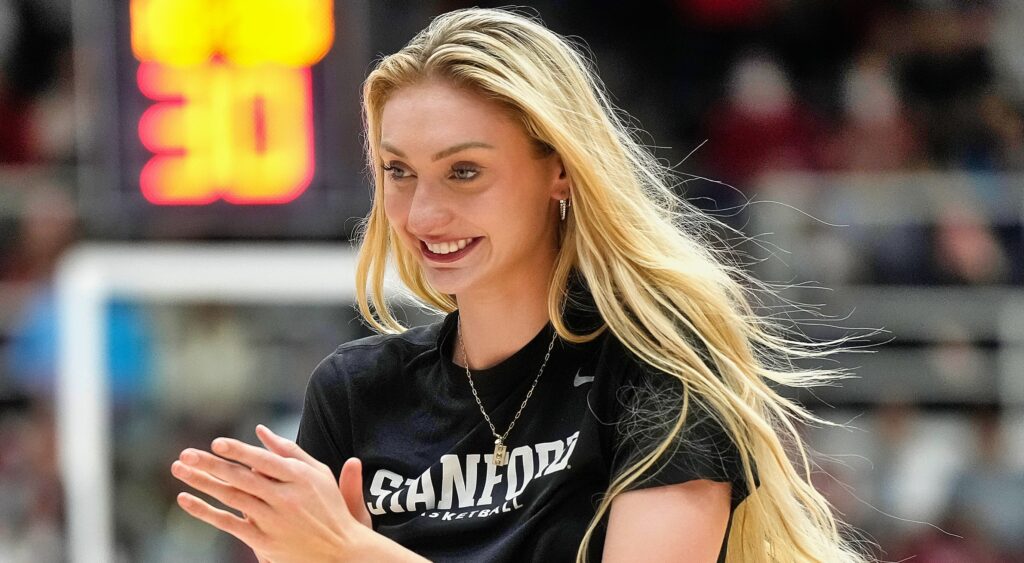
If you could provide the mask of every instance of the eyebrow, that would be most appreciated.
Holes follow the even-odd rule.
[[[436,161],[464,150],[472,148],[479,148],[494,149],[495,147],[487,143],[476,141],[470,141],[455,145],[451,147],[444,149],[433,155],[432,161]],[[403,152],[383,140],[380,145],[384,149],[403,158],[408,158]]]

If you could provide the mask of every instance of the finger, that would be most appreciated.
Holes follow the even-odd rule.
[[[354,457],[348,459],[343,466],[339,476],[339,488],[349,510],[353,517],[362,524],[372,529],[371,517],[364,501],[361,460]]]
[[[185,464],[193,468],[204,471],[213,477],[231,485],[261,499],[267,499],[271,492],[272,483],[279,482],[266,477],[261,473],[243,465],[219,457],[204,451],[188,448],[182,452],[179,459]]]
[[[261,548],[265,538],[264,534],[254,525],[239,518],[231,513],[211,506],[204,501],[186,492],[181,492],[177,497],[178,504],[191,515],[219,529],[232,535],[246,544],[255,551]]]
[[[285,457],[297,459],[306,463],[315,468],[322,469],[327,468],[324,464],[306,452],[295,442],[278,435],[262,424],[256,426],[256,434],[263,444],[271,451]]]
[[[219,437],[212,442],[211,449],[217,454],[225,458],[237,461],[266,475],[283,482],[295,482],[298,475],[294,461],[259,447],[255,446],[230,438]]]
[[[212,496],[226,505],[248,514],[252,514],[258,519],[261,514],[265,514],[269,506],[262,500],[213,477],[202,470],[191,467],[179,461],[175,461],[172,465],[172,472],[175,477],[196,489]]]

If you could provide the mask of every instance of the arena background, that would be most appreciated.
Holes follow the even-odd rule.
[[[359,86],[375,57],[397,50],[436,14],[472,3],[302,0],[0,0],[0,562],[99,561],[256,561],[244,544],[187,516],[173,501],[183,486],[168,470],[180,450],[226,434],[254,442],[256,422],[293,436],[308,374],[340,342],[368,334],[352,309],[350,235],[370,203],[360,133]],[[847,520],[879,544],[874,556],[887,561],[1024,561],[1024,33],[1024,3],[1017,1],[687,0],[649,2],[555,0],[527,4],[555,31],[584,40],[614,101],[647,133],[642,139],[681,174],[680,194],[757,241],[742,248],[761,279],[790,286],[785,298],[816,306],[829,317],[801,327],[810,338],[834,337],[845,327],[885,329],[868,350],[839,357],[858,377],[798,397],[819,414],[850,425],[850,430],[808,428],[807,437],[816,454],[815,483]],[[432,320],[410,309],[410,323]]]

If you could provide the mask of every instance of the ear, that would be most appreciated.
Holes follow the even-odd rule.
[[[571,195],[571,182],[570,177],[559,154],[554,152],[549,158],[551,159],[551,176],[552,180],[551,187],[551,197],[556,200],[570,199]]]

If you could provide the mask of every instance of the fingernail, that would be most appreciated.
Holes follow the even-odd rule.
[[[194,464],[198,462],[199,458],[198,454],[193,450],[187,450],[182,453],[181,457],[181,461],[187,464]]]
[[[179,462],[175,462],[172,466],[172,470],[175,474],[181,477],[186,477],[190,474],[190,469],[185,465]]]
[[[216,451],[220,453],[225,453],[228,449],[228,445],[227,441],[221,438],[219,438],[214,440],[212,444],[212,448]]]

